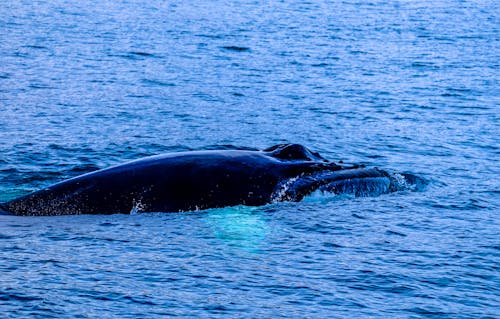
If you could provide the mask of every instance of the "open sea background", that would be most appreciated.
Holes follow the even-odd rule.
[[[39,1],[3,0],[0,5],[0,201],[5,201],[60,180],[114,164],[163,152],[234,147],[264,148],[282,142],[302,143],[332,160],[366,164],[396,171],[412,172],[431,180],[426,192],[392,194],[368,198],[314,195],[299,203],[279,203],[255,208],[237,207],[187,213],[92,216],[28,217],[0,216],[0,311],[2,318],[221,318],[500,318],[499,74],[500,4],[497,0],[333,1],[193,0]]]

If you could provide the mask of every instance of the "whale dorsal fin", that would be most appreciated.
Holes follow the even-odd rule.
[[[312,152],[308,149],[302,145],[298,144],[278,144],[264,150],[264,152],[271,153],[271,156],[282,160],[299,160],[316,161],[329,162],[323,158],[320,154],[316,152]]]

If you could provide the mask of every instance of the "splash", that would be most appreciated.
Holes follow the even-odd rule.
[[[130,212],[130,215],[136,215],[140,213],[145,211],[146,209],[145,203],[144,205],[141,200],[137,200],[139,201],[134,202],[133,206]]]
[[[295,183],[299,180],[299,176],[291,178],[287,179],[286,179],[277,185],[277,186],[271,195],[271,203],[275,203],[284,201],[291,200],[289,194]]]

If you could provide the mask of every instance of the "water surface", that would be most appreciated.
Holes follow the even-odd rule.
[[[93,216],[29,217],[0,216],[0,310],[6,318],[162,318],[167,316],[210,318],[222,317],[241,318],[500,318],[499,157],[499,7],[496,1],[258,1],[108,1],[88,3],[5,0],[0,7],[0,200],[6,200],[78,174],[158,153],[235,146],[261,149],[282,142],[301,143],[331,159],[418,174],[432,180],[426,192],[398,193],[371,198],[315,195],[300,203],[280,203],[257,208],[239,207],[179,214],[154,214]]]

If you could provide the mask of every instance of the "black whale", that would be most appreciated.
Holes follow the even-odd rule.
[[[422,181],[418,177],[408,174],[392,174],[376,168],[355,167],[343,167],[328,161],[319,155],[298,144],[280,144],[262,151],[234,150],[186,152],[164,154],[133,161],[125,164],[89,173],[70,179],[0,205],[0,211],[6,214],[25,215],[105,214],[127,214],[132,211],[149,212],[176,212],[239,205],[255,206],[277,201],[298,201],[316,190],[335,193],[349,193],[358,196],[376,195],[412,188]]]

